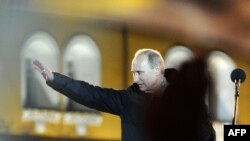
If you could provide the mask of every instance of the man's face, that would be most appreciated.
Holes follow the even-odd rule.
[[[140,90],[145,92],[148,93],[152,93],[155,87],[156,88],[158,83],[157,82],[159,74],[159,71],[155,68],[151,68],[149,64],[146,56],[144,55],[140,55],[135,58],[132,63],[131,70],[133,74],[133,78],[135,83],[138,84]]]

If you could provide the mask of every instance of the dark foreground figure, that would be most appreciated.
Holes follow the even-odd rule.
[[[184,63],[176,76],[173,81],[168,87],[163,95],[157,97],[153,97],[149,105],[148,122],[148,129],[150,136],[151,140],[156,141],[215,141],[215,132],[213,128],[207,111],[207,107],[205,103],[205,97],[208,84],[209,77],[206,64],[203,59],[196,59],[189,62]]]

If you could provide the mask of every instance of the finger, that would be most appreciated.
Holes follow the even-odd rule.
[[[34,60],[33,63],[37,68],[38,69],[40,69],[42,71],[45,69],[43,64],[39,61],[38,60]]]
[[[33,68],[39,72],[42,73],[43,70],[42,70],[36,66],[34,65],[33,64]]]

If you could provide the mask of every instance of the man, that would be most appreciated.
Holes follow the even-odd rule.
[[[109,113],[120,116],[121,120],[122,132],[122,141],[146,141],[150,139],[145,132],[145,127],[147,119],[147,105],[152,97],[157,96],[161,96],[165,91],[169,83],[174,80],[176,73],[175,69],[169,69],[164,72],[164,62],[162,57],[158,51],[151,49],[142,49],[137,51],[132,62],[131,68],[132,74],[133,72],[134,83],[125,90],[116,90],[108,88],[103,88],[89,84],[83,81],[74,80],[68,77],[55,72],[51,72],[49,68],[37,60],[33,62],[35,68],[42,74],[46,81],[48,85],[54,89],[70,98],[75,101],[79,103],[89,107],[100,111]]]

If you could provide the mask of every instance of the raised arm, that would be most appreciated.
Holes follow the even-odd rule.
[[[47,84],[55,90],[63,94],[73,100],[81,104],[86,106],[103,112],[107,112],[113,114],[120,115],[123,110],[124,109],[128,99],[129,91],[127,90],[117,90],[105,88],[103,88],[89,84],[87,82],[75,80],[71,78],[61,74],[54,72],[51,71],[50,68],[45,65],[41,62],[37,60],[33,61],[34,68],[40,72],[45,79]]]
[[[129,93],[128,90],[116,90],[108,88],[103,88],[96,86],[94,86],[88,83],[83,81],[79,81],[58,73],[53,73],[54,75],[54,80],[52,81],[47,81],[47,84],[57,91],[65,95],[71,99],[81,104],[86,106],[103,112],[107,112],[113,114],[120,115],[120,114],[125,107],[125,106],[127,102]]]

